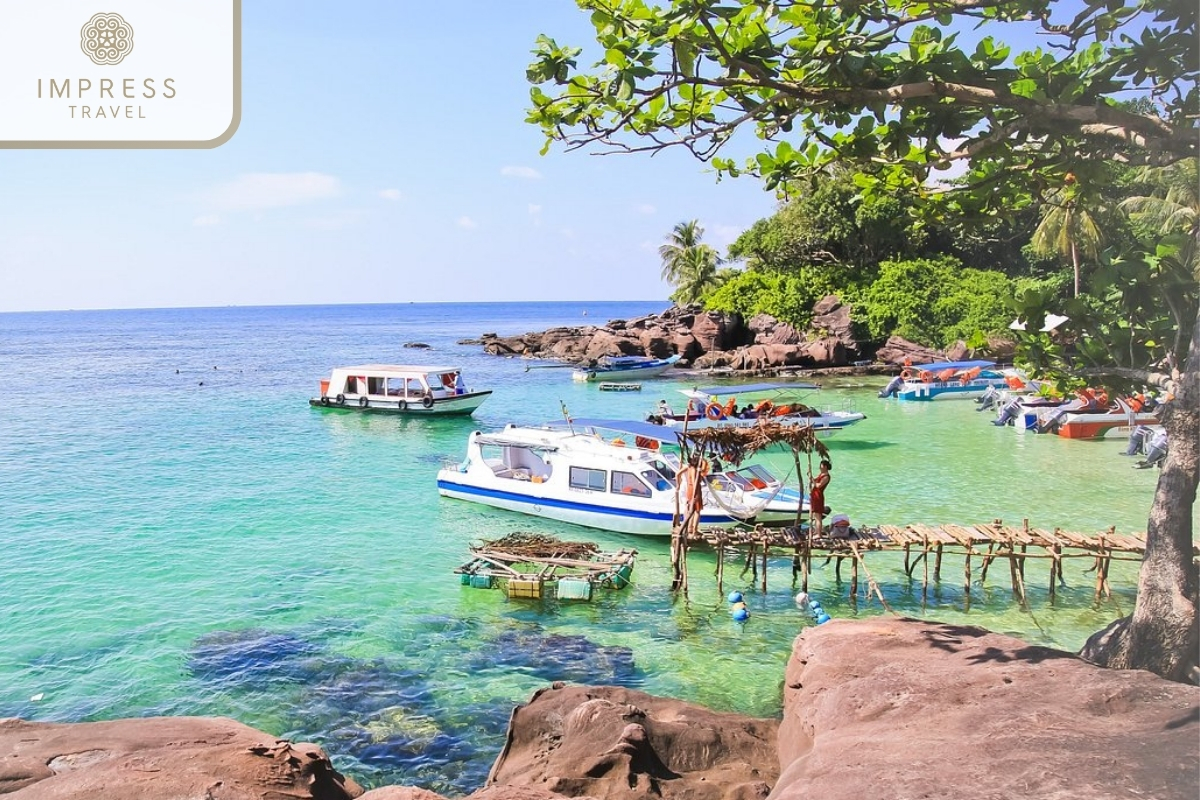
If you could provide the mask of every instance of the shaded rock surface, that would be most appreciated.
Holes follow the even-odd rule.
[[[913,620],[882,618],[860,621],[835,621],[805,630],[795,641],[785,680],[785,709],[779,737],[780,776],[770,800],[859,800],[868,790],[885,797],[959,800],[963,798],[1116,798],[1153,797],[1159,800],[1195,800],[1200,790],[1200,688],[1167,682],[1147,672],[1103,670],[1067,653],[976,628]]]
[[[348,800],[364,793],[360,786],[336,772],[323,751],[316,745],[280,741],[232,720],[222,718],[162,717],[73,724],[37,723],[11,719],[0,722],[0,794],[19,800],[174,800],[181,798],[204,798],[208,800],[304,800]]]
[[[778,722],[713,712],[698,706],[617,687],[556,686],[536,693],[529,703],[514,710],[509,738],[488,779],[488,786],[519,785],[539,787],[571,797],[589,796],[606,800],[620,798],[674,798],[692,800],[749,800],[765,798],[777,776],[776,739]]]

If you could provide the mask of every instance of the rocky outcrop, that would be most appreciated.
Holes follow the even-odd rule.
[[[804,332],[763,313],[746,321],[736,314],[706,311],[697,306],[670,308],[661,314],[626,320],[612,320],[603,326],[561,327],[504,338],[488,332],[479,340],[487,352],[496,355],[548,358],[583,364],[606,356],[645,355],[661,358],[674,354],[681,355],[681,365],[699,368],[728,368],[741,371],[765,371],[788,367],[814,369],[845,366],[861,358],[865,348],[855,335],[850,308],[832,295],[815,304],[812,328]]]
[[[0,721],[0,795],[19,800],[50,798],[57,800],[166,800],[170,798],[211,798],[215,800],[262,800],[265,796],[282,800],[350,800],[364,793],[360,785],[336,772],[325,753],[316,745],[281,741],[229,719],[182,717],[137,719],[71,724],[38,723],[11,719]]]
[[[1200,688],[1167,682],[1147,672],[1103,670],[1062,651],[1036,646],[978,628],[888,617],[861,621],[835,621],[807,629],[796,641],[785,679],[784,714],[778,746],[782,774],[769,800],[859,800],[867,790],[890,797],[956,800],[963,798],[1113,798],[1152,797],[1162,800],[1195,800],[1200,769]]]
[[[875,360],[899,366],[910,364],[920,364],[946,360],[944,355],[939,351],[919,345],[902,337],[893,335],[887,341],[875,354]]]
[[[520,785],[540,787],[570,797],[588,796],[608,800],[648,798],[687,800],[754,800],[766,797],[777,776],[777,721],[713,712],[697,706],[618,687],[556,686],[537,692],[529,703],[514,710],[506,745],[488,777],[488,786]]]

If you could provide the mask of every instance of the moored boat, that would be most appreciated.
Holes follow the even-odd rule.
[[[309,400],[310,406],[426,416],[451,415],[469,415],[490,396],[492,390],[468,391],[459,368],[435,366],[367,364],[333,369],[329,379],[320,381],[320,395]]]
[[[972,361],[940,362],[905,367],[900,374],[898,382],[894,381],[881,393],[881,397],[894,396],[898,399],[919,401],[954,398],[974,398],[983,395],[990,387],[1003,388],[1023,388],[1023,379],[1014,372],[997,370],[995,362],[983,360]]]
[[[818,437],[826,438],[865,419],[865,414],[852,410],[818,410],[804,402],[820,386],[809,383],[759,383],[680,390],[689,399],[683,413],[676,414],[665,401],[661,401],[658,408],[647,420],[680,431],[686,426],[689,430],[713,427],[752,427],[764,418],[781,424],[811,428]],[[739,409],[739,399],[744,402]]]
[[[662,446],[678,439],[674,433],[644,422],[583,419],[539,427],[509,426],[495,433],[472,432],[468,438],[466,459],[462,463],[439,470],[437,481],[439,495],[594,528],[639,535],[670,536],[678,508],[676,478],[680,468],[679,457]],[[775,525],[795,524],[800,514],[807,511],[807,502],[796,489],[788,487],[763,466],[754,464],[735,469],[714,471],[705,477],[703,510],[699,519],[702,529],[744,523]]]
[[[641,391],[642,387],[641,383],[611,382],[601,382],[598,387],[600,391],[613,392],[626,392]]]
[[[610,356],[599,359],[596,363],[577,368],[572,373],[572,378],[577,381],[611,380],[616,381],[633,381],[657,376],[671,368],[680,360],[681,356],[674,355],[661,359],[645,356]]]
[[[1144,410],[1135,411],[1124,398],[1118,398],[1110,404],[1106,401],[1097,402],[1094,397],[1082,397],[1062,405],[1039,416],[1036,429],[1040,432],[1052,432],[1062,437],[1072,439],[1093,439],[1104,438],[1110,435],[1128,435],[1140,425],[1149,426],[1158,425],[1160,421],[1156,412]]]

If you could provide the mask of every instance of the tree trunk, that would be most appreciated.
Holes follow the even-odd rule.
[[[1077,245],[1072,237],[1070,245],[1071,250],[1071,254],[1074,272],[1074,297],[1078,298],[1080,294],[1080,272],[1081,272]]]
[[[1198,608],[1198,566],[1193,556],[1193,509],[1200,480],[1200,316],[1196,319],[1186,365],[1178,380],[1175,396],[1163,409],[1163,423],[1168,435],[1168,454],[1162,466],[1148,522],[1146,550],[1139,575],[1138,595],[1133,613],[1092,636],[1080,652],[1080,656],[1099,665],[1122,669],[1145,669],[1170,680],[1200,682],[1200,612]]]

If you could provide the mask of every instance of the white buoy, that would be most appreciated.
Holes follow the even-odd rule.
[[[36,702],[41,701],[44,697],[44,693],[40,693],[33,695],[30,699],[31,702]]]
[[[795,602],[798,607],[803,609],[809,604],[809,596],[807,592],[800,591],[795,597]]]

